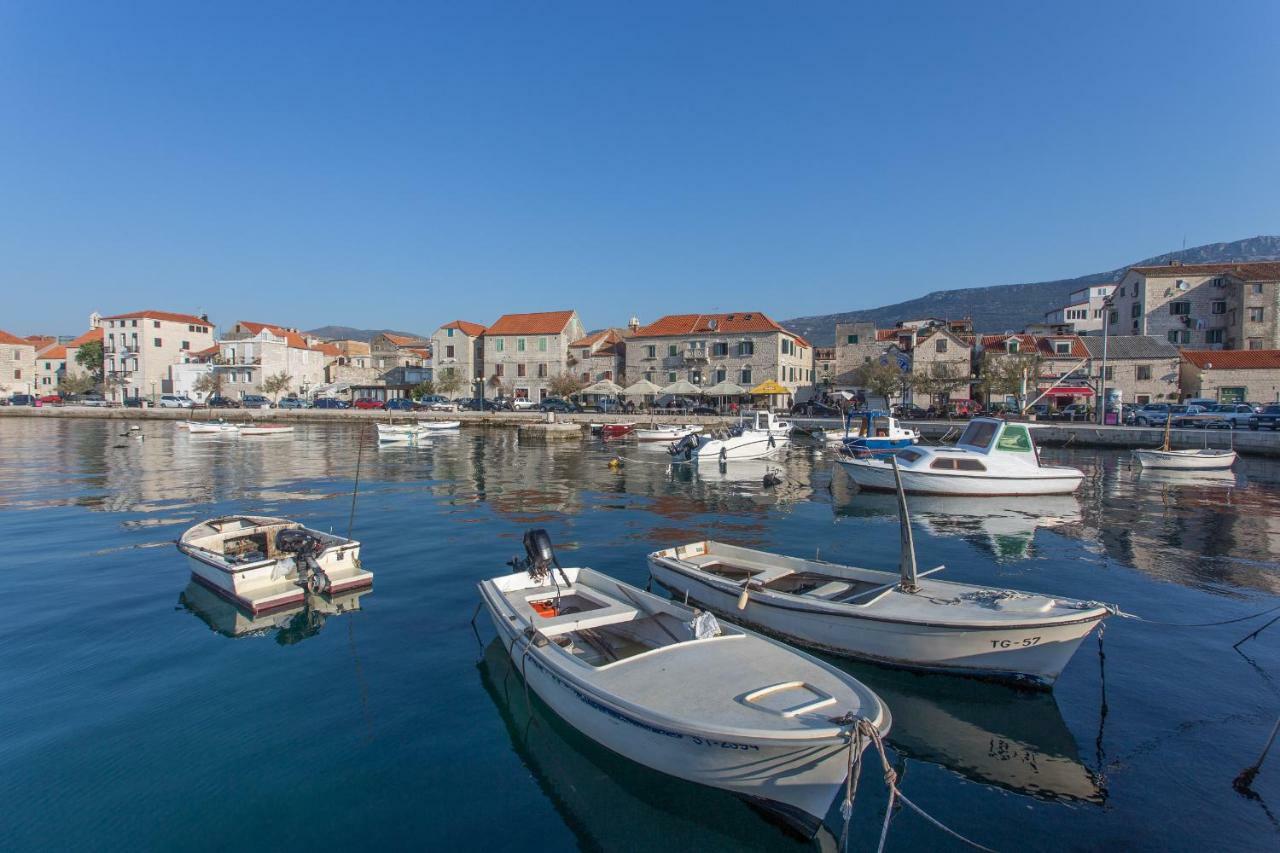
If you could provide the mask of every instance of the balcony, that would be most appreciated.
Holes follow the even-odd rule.
[[[709,351],[707,347],[703,346],[698,347],[692,346],[687,346],[683,353],[683,362],[687,364],[694,363],[705,363],[709,361]]]

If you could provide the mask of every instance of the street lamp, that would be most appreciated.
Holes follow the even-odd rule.
[[[1114,292],[1103,299],[1103,305],[1104,318],[1103,337],[1102,363],[1099,381],[1098,421],[1100,425],[1104,425],[1106,420],[1105,414],[1107,405],[1106,382],[1106,377],[1108,354],[1109,324]]]

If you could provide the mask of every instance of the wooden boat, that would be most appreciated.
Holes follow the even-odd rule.
[[[239,425],[238,431],[241,436],[259,436],[291,434],[295,429],[292,425],[276,423],[248,423]]]
[[[703,426],[694,424],[678,425],[662,425],[654,424],[646,429],[634,429],[634,435],[638,441],[647,443],[656,442],[670,442],[677,441],[688,435],[702,432]]]
[[[227,422],[223,420],[211,421],[195,422],[197,421],[186,422],[185,427],[191,434],[238,434],[240,429],[239,425]]]
[[[629,759],[678,778],[730,791],[773,813],[807,835],[814,836],[847,778],[855,719],[864,719],[884,734],[890,727],[889,711],[870,689],[840,670],[779,643],[734,626],[721,624],[707,614],[631,587],[588,568],[561,568],[544,530],[525,535],[526,559],[511,561],[520,571],[480,582],[479,591],[505,649],[530,688],[560,717],[591,739]]]
[[[1208,448],[1175,450],[1170,448],[1170,439],[1172,418],[1167,418],[1163,446],[1158,449],[1136,449],[1131,452],[1143,468],[1179,470],[1224,470],[1232,467],[1238,456],[1234,450],[1212,449]]]
[[[1041,462],[1029,425],[986,418],[975,418],[970,422],[954,447],[913,446],[896,452],[894,464],[882,459],[841,458],[836,461],[860,488],[876,491],[895,491],[895,468],[900,469],[901,484],[908,494],[985,496],[989,495],[1008,496],[1068,494],[1078,490],[1084,475],[1079,469],[1046,465]]]
[[[416,423],[419,427],[425,429],[429,432],[438,432],[459,429],[462,421],[454,420],[437,421],[431,420],[423,420]]]
[[[783,426],[771,412],[756,412],[754,421],[748,424],[740,424],[728,430],[688,435],[673,444],[668,448],[674,462],[724,462],[740,459],[757,459],[771,456],[790,444],[790,425]]]
[[[373,574],[362,569],[359,558],[360,542],[303,527],[300,523],[281,518],[240,515],[211,519],[189,528],[176,543],[179,550],[190,558],[193,578],[228,600],[255,614],[300,603],[306,592],[333,594],[372,585]]]
[[[1052,686],[1082,641],[1111,612],[1105,605],[1011,590],[927,579],[917,573],[910,523],[904,493],[899,490],[899,510],[902,542],[899,573],[873,570],[784,556],[710,541],[695,542],[651,553],[649,559],[651,577],[678,598],[700,603],[711,610],[795,643],[850,657],[898,666]]]
[[[419,423],[403,424],[392,424],[376,423],[377,435],[380,442],[415,442],[429,436],[431,431]]]
[[[614,440],[622,438],[634,431],[635,423],[608,423],[601,425],[600,434],[605,440]]]

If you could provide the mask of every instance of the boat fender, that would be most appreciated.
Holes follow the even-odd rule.
[[[770,471],[764,475],[762,483],[765,488],[772,488],[782,484],[782,479],[775,471]]]
[[[719,460],[723,465],[727,460],[727,448],[722,446],[719,452]]]
[[[749,601],[751,588],[753,582],[750,578],[742,582],[741,592],[738,598],[737,605],[737,610],[744,610]],[[757,584],[757,588],[761,588]]]

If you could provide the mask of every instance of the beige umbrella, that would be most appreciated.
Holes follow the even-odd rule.
[[[656,395],[661,393],[662,389],[654,383],[645,379],[641,379],[624,389],[621,393],[626,396],[637,396]]]
[[[727,380],[722,381],[708,388],[704,389],[702,393],[711,396],[737,396],[747,394],[747,389],[740,386]]]
[[[702,390],[697,386],[686,380],[679,380],[660,389],[658,393],[664,396],[694,395],[701,394]]]
[[[616,396],[623,393],[624,388],[609,380],[605,379],[597,382],[583,389],[577,393],[584,394]]]

